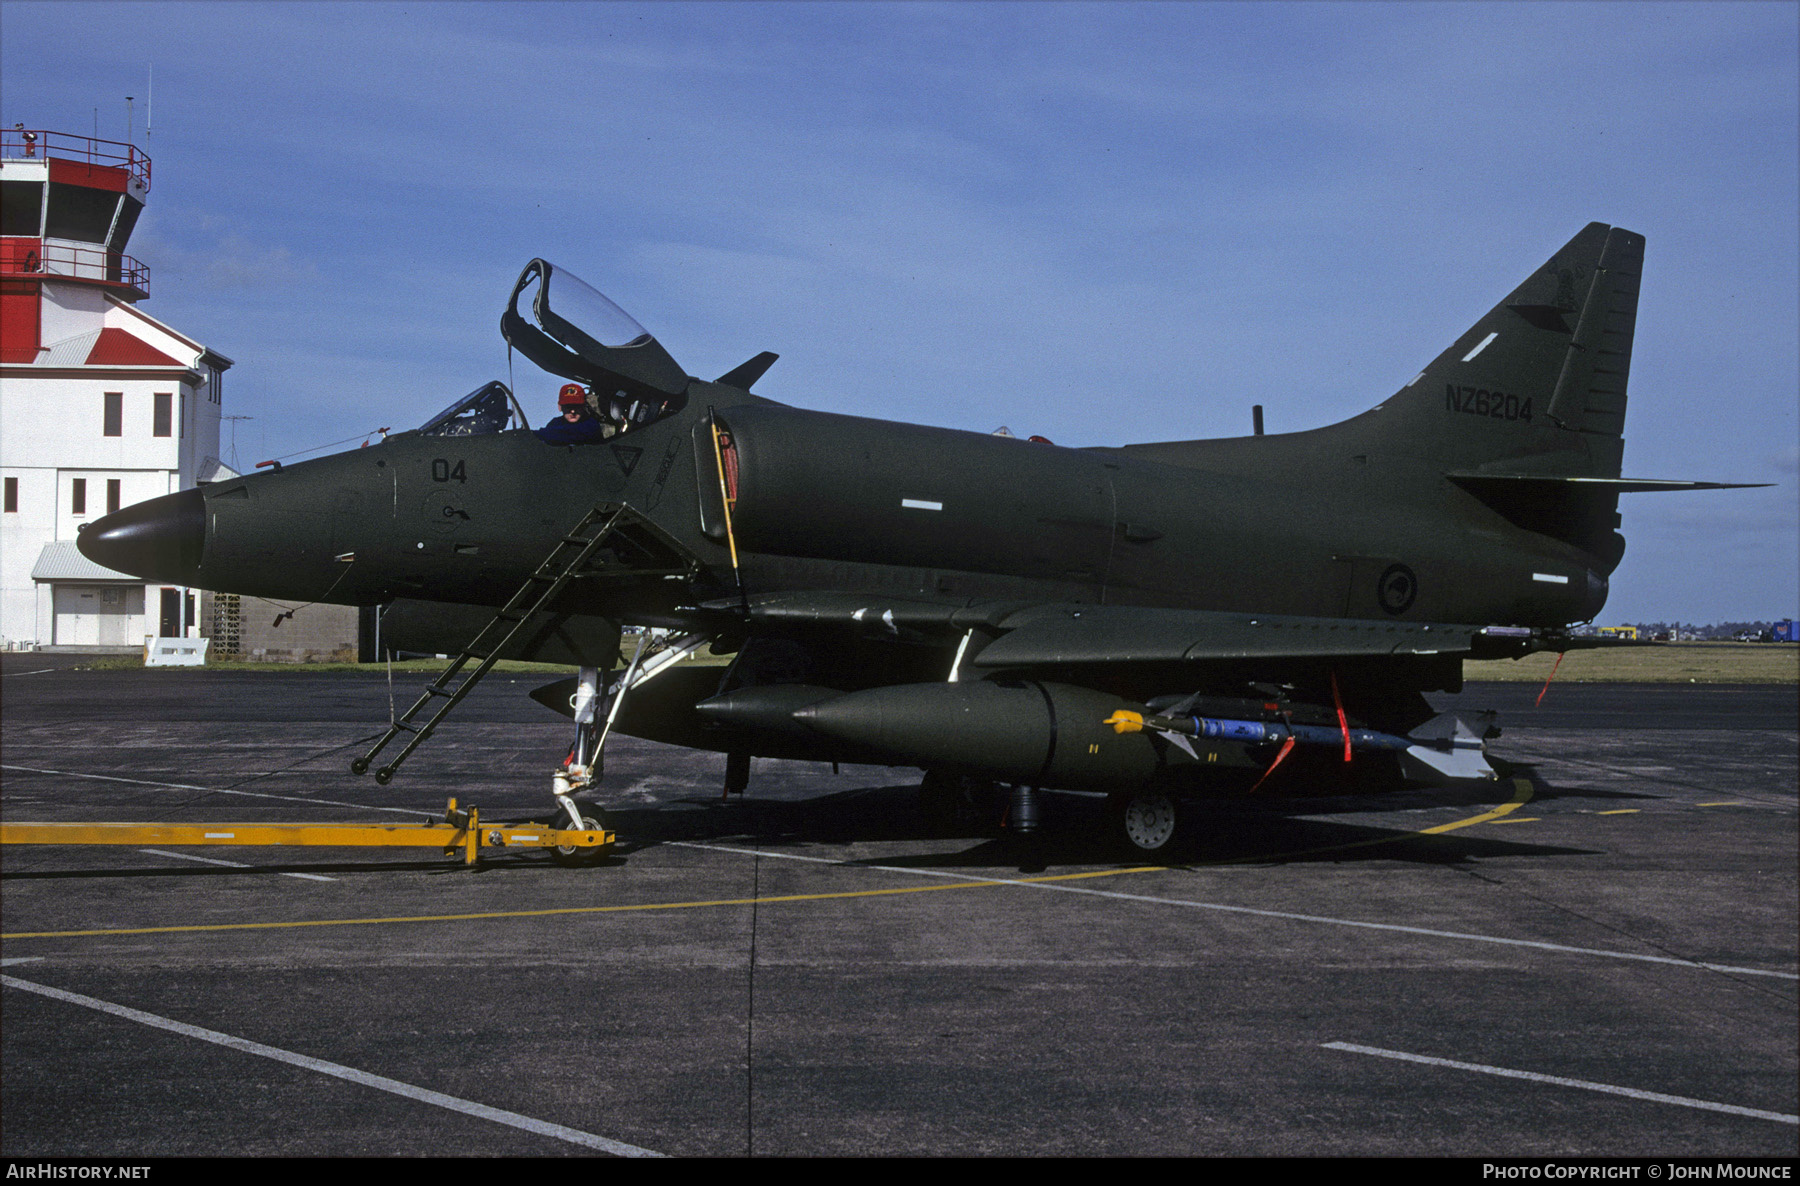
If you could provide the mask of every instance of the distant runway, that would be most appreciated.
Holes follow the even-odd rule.
[[[911,771],[758,760],[745,797],[720,800],[723,759],[624,739],[611,748],[604,804],[623,842],[605,867],[568,870],[533,852],[492,856],[478,868],[403,850],[6,848],[0,863],[0,1151],[8,1155],[1378,1155],[1791,1156],[1797,1148],[1797,801],[1800,702],[1794,686],[1554,685],[1538,710],[1536,684],[1484,684],[1442,703],[1502,708],[1504,780],[1482,790],[1224,800],[1197,808],[1201,837],[1176,866],[1120,862],[1098,839],[1093,801],[1058,795],[1034,860],[979,821],[947,840],[921,827]],[[547,818],[549,774],[568,728],[522,695],[546,677],[492,677],[386,788],[346,767],[389,717],[382,673],[80,672],[73,656],[4,655],[1,811],[7,820],[422,820],[454,795],[490,818]],[[395,680],[402,709],[418,691],[417,675]]]

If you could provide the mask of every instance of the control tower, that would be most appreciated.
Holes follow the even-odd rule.
[[[0,131],[0,611],[0,647],[141,648],[146,636],[193,636],[196,598],[188,589],[157,587],[93,564],[75,550],[75,535],[87,521],[126,505],[227,475],[218,461],[223,373],[233,362],[139,309],[150,292],[149,268],[125,252],[151,186],[151,160],[134,145],[17,126]]]

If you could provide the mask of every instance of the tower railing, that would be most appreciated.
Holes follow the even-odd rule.
[[[148,296],[149,268],[134,257],[99,247],[83,247],[70,244],[48,242],[38,239],[10,238],[0,240],[0,275],[51,276],[129,286]]]
[[[151,181],[151,160],[135,145],[45,130],[19,129],[0,129],[0,158],[11,160],[55,159],[86,164],[96,167],[123,171],[136,178],[148,189]]]

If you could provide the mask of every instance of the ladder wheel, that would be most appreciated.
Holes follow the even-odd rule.
[[[393,769],[389,767],[385,767],[375,772],[375,779],[378,784],[385,785],[391,781],[394,773]]]
[[[369,760],[365,757],[358,757],[351,762],[350,768],[353,773],[358,775],[365,774],[369,767]]]
[[[556,863],[565,867],[581,867],[597,864],[606,852],[604,847],[557,846],[551,850],[553,859]],[[579,809],[583,830],[600,831],[604,825],[604,814],[598,807],[585,806]]]

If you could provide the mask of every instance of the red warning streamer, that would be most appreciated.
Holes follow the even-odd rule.
[[[1334,671],[1329,673],[1334,705],[1344,744],[1343,759],[1345,763],[1350,763],[1352,759],[1352,750],[1351,741],[1347,725],[1347,719],[1342,703],[1337,682]]]
[[[1254,793],[1282,762],[1296,745],[1296,739],[1291,733],[1286,739],[1276,757],[1264,773],[1251,788],[1251,793]]]
[[[1540,706],[1543,699],[1566,652],[1559,652],[1550,673],[1545,682],[1534,704],[1534,708]]]

